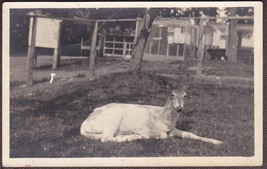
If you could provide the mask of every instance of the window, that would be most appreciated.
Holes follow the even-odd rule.
[[[131,47],[132,43],[133,45],[134,37],[115,36],[114,36],[106,36],[106,38],[104,42],[104,49],[103,54],[108,56],[112,55],[116,56],[130,53],[132,49],[131,50],[132,46]],[[125,46],[129,48],[127,48],[125,50]]]
[[[174,33],[175,29],[171,27],[168,27],[167,30],[168,33]]]
[[[185,28],[183,27],[182,26],[181,31],[182,34],[185,33]]]
[[[106,41],[114,41],[114,38],[116,37],[112,36],[106,36]]]
[[[247,32],[242,34],[244,39],[250,39],[252,37],[252,33],[251,32]]]
[[[162,27],[158,27],[155,32],[156,32],[155,38],[158,39],[158,38],[162,38]]]
[[[222,40],[226,40],[226,35],[221,35],[220,38]]]

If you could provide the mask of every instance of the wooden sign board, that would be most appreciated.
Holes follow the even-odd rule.
[[[60,32],[60,27],[62,20],[57,19],[43,18],[37,18],[36,33],[35,47],[54,48],[59,48]],[[32,19],[34,18],[31,18],[30,23],[30,30],[29,39],[29,43],[30,45],[32,30]]]

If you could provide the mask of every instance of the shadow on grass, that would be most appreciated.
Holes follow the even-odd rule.
[[[70,59],[68,60],[64,60],[64,63],[63,60],[59,67],[58,65],[57,71],[58,70],[71,71],[81,70],[82,67],[88,66],[88,62],[87,59]],[[41,65],[35,68],[36,71],[51,70],[52,70],[52,62],[51,64],[47,65],[49,64]]]

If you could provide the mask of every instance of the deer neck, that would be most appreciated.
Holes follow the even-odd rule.
[[[169,121],[172,121],[172,123],[176,123],[178,116],[179,118],[179,112],[178,114],[174,107],[172,102],[171,99],[168,99],[166,103],[162,109],[160,113],[160,116],[165,119]],[[173,122],[174,121],[176,122]]]

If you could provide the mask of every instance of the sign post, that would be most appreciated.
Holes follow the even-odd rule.
[[[37,20],[34,16],[32,19],[31,17],[30,26],[29,43],[28,47],[27,62],[27,85],[29,86],[33,85],[33,63],[35,56],[36,58],[35,42],[36,34]]]
[[[53,68],[54,70],[59,65],[60,61],[59,60],[60,58],[59,53],[60,55],[59,49],[60,51],[60,34],[61,24],[62,20],[56,19],[45,18],[39,17],[32,17],[31,19],[31,23],[34,18],[35,18],[36,22],[36,29],[34,43],[35,43],[35,47],[52,48],[54,49]],[[29,44],[30,44],[33,32],[33,28],[34,27],[30,26],[29,37]],[[37,54],[35,58],[36,59],[35,62],[37,61]]]
[[[45,18],[36,16],[32,16],[30,19],[30,23],[29,36],[28,45],[27,68],[28,73],[27,84],[32,86],[33,82],[33,70],[36,65],[37,61],[36,47],[51,48],[55,49],[54,50],[53,64],[52,68],[55,70],[60,63],[60,34],[61,24],[62,20],[58,19]]]

